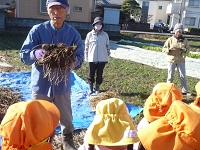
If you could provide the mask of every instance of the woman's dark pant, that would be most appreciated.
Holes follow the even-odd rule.
[[[103,71],[105,67],[105,64],[108,62],[89,62],[89,66],[88,79],[89,84],[92,85],[95,83],[95,73],[96,75],[96,84],[99,85],[102,83],[103,79]]]

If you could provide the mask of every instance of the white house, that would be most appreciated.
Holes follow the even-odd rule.
[[[171,0],[137,0],[137,1],[142,9],[145,14],[146,12],[147,18],[147,23],[150,23],[151,26],[155,24],[154,23],[158,22],[162,22],[168,24],[168,16],[166,14],[166,10],[169,3],[170,5]]]
[[[182,23],[184,28],[192,27],[193,28],[200,28],[200,0],[174,0],[174,1],[170,3],[167,7],[166,15],[170,15],[170,26],[173,27],[177,23]]]
[[[120,9],[123,2],[123,0],[95,0],[96,4],[96,9],[99,10],[97,9],[101,10],[99,9],[103,10],[104,18],[104,23],[109,24],[119,24],[120,16]]]
[[[119,24],[120,13],[120,9],[114,8],[106,8],[105,6],[104,11],[104,23],[109,24]]]
[[[181,7],[182,3],[180,2],[172,2],[174,3],[170,3],[167,7],[166,14],[170,16],[169,26],[173,28],[174,27],[176,23],[180,22],[182,20],[181,17],[182,13],[183,15],[183,11],[181,11]]]

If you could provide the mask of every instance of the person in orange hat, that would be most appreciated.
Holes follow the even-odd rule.
[[[41,100],[30,100],[32,101],[20,102],[16,103],[10,106],[7,111],[1,123],[0,128],[0,134],[2,137],[2,150],[14,149],[17,150],[52,150],[51,138],[54,133],[54,131],[57,126],[59,122],[60,117],[60,113],[57,107],[53,104],[47,101]]]
[[[196,84],[195,88],[197,95],[197,96],[194,101],[195,102],[188,105],[180,101],[174,101],[171,105],[169,109],[163,117],[161,117],[150,124],[149,126],[145,127],[139,131],[138,130],[138,135],[141,142],[140,146],[137,150],[150,150],[148,149],[155,150],[160,149],[165,150],[169,150],[167,149],[174,150],[200,150],[200,137],[198,133],[200,129],[200,116],[199,118],[200,112],[200,81]],[[146,138],[145,136],[151,133],[155,133],[150,137]],[[166,142],[167,140],[167,144],[166,146]]]
[[[173,83],[160,82],[153,88],[153,92],[152,93],[147,99],[145,103],[143,112],[144,116],[148,121],[148,122],[152,122],[165,115],[165,114],[168,110],[173,101],[178,100],[182,100],[183,95],[176,85]]]
[[[137,131],[132,121],[132,119],[128,112],[128,110],[125,103],[121,100],[117,98],[111,98],[109,99],[103,100],[99,102],[98,103],[96,107],[96,115],[93,121],[90,125],[85,134],[84,140],[84,144],[80,146],[78,150],[88,150],[88,149],[92,150],[96,149],[97,150],[133,150],[133,145],[134,143],[139,141],[137,134]]]
[[[154,87],[152,93],[147,99],[144,105],[144,108],[143,113],[144,117],[138,125],[138,129],[141,129],[144,125],[144,124],[148,125],[149,123],[154,121],[165,115],[173,101],[178,100],[182,100],[183,95],[176,85],[173,83],[160,82]]]
[[[142,129],[138,131],[138,136],[142,144],[146,150],[200,150],[200,136],[199,132],[200,128],[200,107],[192,103],[189,105],[181,101],[174,101],[171,105],[165,116],[162,117],[154,121],[147,126]],[[147,135],[150,135],[147,139]]]
[[[140,121],[137,127],[137,130],[140,130],[145,127],[149,125],[149,123],[150,123],[164,116],[170,107],[173,102],[174,101],[178,100],[182,101],[182,98],[183,96],[181,92],[175,84],[173,83],[160,82],[153,88],[153,92],[152,93],[147,99],[144,105],[143,115],[144,115],[143,119]],[[137,143],[134,145],[138,145],[140,147],[139,150],[142,150],[142,146],[141,143]]]

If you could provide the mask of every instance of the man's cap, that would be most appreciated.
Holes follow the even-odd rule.
[[[182,30],[183,32],[183,25],[179,23],[177,23],[174,27],[174,31],[178,30]]]
[[[135,143],[139,141],[137,134],[137,131],[133,123],[133,121],[131,117],[128,112],[128,110],[125,103],[121,100],[117,98],[112,98],[110,99],[99,101],[96,107],[96,116],[95,116],[93,121],[90,125],[86,132],[84,139],[85,143],[96,145],[109,146],[116,146],[129,145]]]
[[[5,149],[29,149],[34,147],[34,150],[52,150],[52,146],[50,142],[48,142],[48,140],[52,135],[59,122],[60,116],[60,114],[58,108],[53,104],[47,101],[41,100],[31,100],[29,101],[16,103],[10,106],[7,111],[6,114],[3,119],[0,126],[0,134],[2,137],[2,148]]]
[[[144,105],[144,108],[143,113],[145,118],[150,122],[151,122],[158,119],[159,118],[165,115],[165,114],[168,110],[173,101],[178,100],[182,100],[182,96],[183,96],[181,92],[175,84],[173,83],[160,82],[153,88],[153,92],[152,93],[147,99]]]
[[[181,101],[174,101],[168,111],[164,116],[159,119],[154,121],[144,128],[138,131],[138,136],[143,145],[145,149],[150,150],[196,150],[194,149],[199,150],[200,148],[200,136],[199,132],[200,128],[200,111],[199,107],[198,107],[192,103],[189,105]]]
[[[101,22],[103,25],[103,21],[102,17],[96,17],[94,20],[93,25],[92,23],[93,27],[96,23]]]
[[[48,8],[52,6],[57,5],[64,7],[62,8],[67,8],[69,5],[68,0],[47,0],[46,3],[46,5]]]

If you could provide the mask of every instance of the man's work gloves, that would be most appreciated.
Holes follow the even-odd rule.
[[[43,49],[36,49],[34,53],[35,57],[38,61],[42,61],[41,60],[45,54],[47,52]]]

